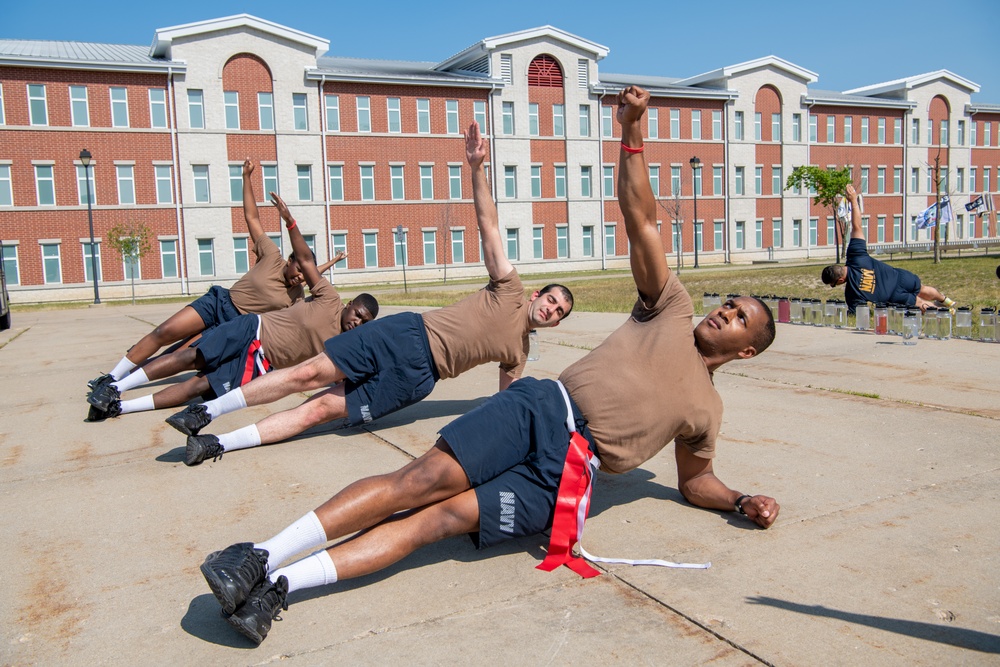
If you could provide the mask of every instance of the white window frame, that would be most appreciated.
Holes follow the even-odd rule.
[[[326,128],[326,132],[340,132],[340,120],[339,95],[331,94],[324,94],[324,101]]]
[[[328,165],[329,196],[331,201],[344,201],[344,195],[343,165]]]
[[[430,98],[419,98],[416,100],[417,118],[417,132],[420,134],[431,134],[430,102]]]
[[[405,169],[403,164],[389,164],[390,178],[390,199],[394,201],[401,201],[405,200]]]
[[[42,270],[43,284],[62,284],[63,282],[61,267],[61,243],[57,242],[53,243],[40,243],[40,250],[42,261]],[[48,263],[51,259],[55,261],[55,265],[58,275],[57,279],[53,280],[49,280]],[[55,247],[55,256],[46,256],[45,252],[47,248]]]
[[[386,102],[387,104],[387,131],[390,133],[401,133],[401,100],[397,97],[389,97]]]
[[[172,165],[154,165],[154,180],[156,187],[157,204],[173,204]],[[163,197],[164,193],[168,194],[165,201]],[[166,190],[163,190],[165,184]],[[164,177],[164,169],[166,174]]]
[[[166,90],[162,88],[149,88],[148,91],[150,110],[150,127],[154,129],[166,129],[169,125],[168,109],[166,95]],[[162,123],[157,123],[156,121],[158,114],[162,115]]]
[[[84,85],[70,85],[69,90],[71,113],[71,124],[75,127],[90,127],[89,114],[89,109],[88,88]],[[82,91],[82,99],[75,96]],[[78,109],[81,116],[82,114],[82,119],[78,117]]]
[[[459,112],[459,104],[458,100],[445,100],[446,114],[446,132],[453,135],[460,133]]]
[[[208,164],[196,165],[192,164],[192,173],[193,195],[195,203],[211,203],[210,177],[210,168]],[[199,185],[203,193],[203,197],[199,192]]]
[[[34,165],[35,182],[36,192],[36,201],[38,206],[55,206],[57,201],[56,196],[54,166],[53,164],[43,164],[41,165]],[[43,204],[42,197],[42,185],[44,182],[50,188],[52,201]],[[47,170],[47,174],[43,173]]]
[[[199,276],[207,277],[216,275],[216,267],[214,259],[214,239],[210,238],[197,238],[196,243],[198,262]],[[206,257],[210,265],[209,272],[205,271],[205,263]]]
[[[204,95],[203,90],[199,89],[187,89],[188,115],[189,125],[191,129],[205,129]]]
[[[94,169],[80,164],[75,165],[76,171],[76,177],[78,192],[78,204],[85,207],[88,203],[87,198],[87,186],[89,181],[91,202],[92,207],[97,205],[96,198],[96,190]]]
[[[224,91],[223,95],[225,127],[226,130],[240,130],[239,95],[238,91]]]
[[[29,112],[29,124],[32,126],[48,126],[47,99],[47,87],[45,84],[27,83],[27,92]],[[36,114],[36,102],[41,102],[41,112],[42,116],[39,123]],[[32,95],[32,88],[41,90],[41,95]]]
[[[368,133],[372,131],[371,114],[371,100],[370,96],[356,96],[356,111],[357,131],[360,133]]]
[[[420,191],[420,199],[426,201],[434,200],[434,192],[433,165],[419,165]]]
[[[374,170],[374,164],[359,164],[360,186],[360,197],[361,201],[376,201],[376,196]],[[370,196],[366,196],[366,185],[370,191]]]
[[[462,165],[448,165],[449,183],[449,199],[456,200],[462,199]]]
[[[161,277],[165,279],[172,278],[177,278],[179,275],[179,266],[177,254],[178,243],[176,239],[159,239],[159,243],[161,266]],[[165,258],[172,255],[173,261],[173,265],[171,273],[167,271],[167,266]],[[164,244],[171,244],[172,247],[167,251]]]
[[[296,164],[296,190],[298,197],[298,201],[313,201],[312,172],[312,165],[306,164]]]
[[[109,88],[110,105],[111,113],[111,126],[117,128],[126,128],[130,127],[128,92],[128,87],[114,86]],[[124,114],[124,124],[120,123],[118,116],[123,110]],[[115,99],[117,93],[122,93],[125,99]]]
[[[259,91],[257,94],[258,120],[258,126],[261,131],[271,131],[275,129],[275,121],[273,93],[266,91]]]
[[[308,94],[300,92],[292,92],[292,109],[293,125],[292,129],[295,131],[309,131],[308,110]]]

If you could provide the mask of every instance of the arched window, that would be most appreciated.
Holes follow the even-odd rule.
[[[552,56],[542,54],[533,59],[530,64],[528,70],[528,82],[529,86],[556,88],[563,88],[563,75],[560,67],[558,63]]]

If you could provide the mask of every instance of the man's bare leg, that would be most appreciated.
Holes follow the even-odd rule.
[[[185,306],[133,345],[122,359],[110,373],[114,380],[121,380],[138,366],[142,366],[159,350],[163,347],[194,336],[205,329],[205,323],[195,309],[190,306]]]
[[[946,306],[951,307],[955,302],[946,297],[941,291],[934,287],[927,285],[922,285],[918,296],[927,301],[934,301]]]

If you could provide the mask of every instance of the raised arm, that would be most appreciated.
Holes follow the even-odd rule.
[[[281,218],[285,222],[294,254],[307,284],[311,289],[320,281],[321,275],[314,261],[312,252],[306,243],[295,221],[286,205],[277,193],[271,192],[270,197]]]
[[[483,166],[484,159],[488,151],[488,143],[481,135],[478,123],[473,121],[466,134],[466,157],[471,169],[474,204],[483,247],[484,262],[491,279],[497,280],[508,274],[513,268],[505,253],[500,233],[497,210]]]
[[[622,146],[620,150],[620,166],[618,178],[619,205],[624,217],[627,234],[631,244],[630,255],[631,270],[638,290],[647,303],[656,299],[661,292],[670,274],[659,232],[656,225],[656,204],[650,184],[648,170],[642,149],[643,143],[641,120],[650,99],[649,92],[636,86],[630,86],[618,94],[617,117],[622,129]]]
[[[318,267],[318,271],[321,275],[323,274],[337,263],[347,257],[347,252],[343,251],[339,251],[336,256]]]
[[[243,188],[243,207],[245,219],[251,239],[255,243],[266,232],[260,222],[258,209],[252,183],[251,176],[255,168],[254,164],[249,158],[245,158],[242,168]]]
[[[678,473],[678,488],[687,501],[698,507],[735,512],[736,501],[745,495],[729,488],[713,473],[712,460],[695,456],[687,447],[678,443],[674,446]],[[746,517],[766,529],[776,520],[780,507],[774,498],[762,495],[753,495],[742,499],[740,504]]]
[[[849,184],[846,187],[846,195],[848,200],[851,205],[851,224],[852,226],[850,238],[856,238],[866,240],[864,236],[860,207],[858,204],[858,198],[857,193],[853,185]]]

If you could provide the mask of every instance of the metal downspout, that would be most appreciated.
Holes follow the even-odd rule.
[[[185,295],[190,294],[187,278],[187,265],[186,246],[183,227],[181,208],[180,172],[178,160],[179,151],[177,144],[179,139],[177,131],[174,100],[175,88],[173,84],[174,71],[168,66],[168,86],[169,90],[168,99],[170,107],[171,158],[174,170],[175,211],[178,240],[178,262],[181,284],[181,293]]]

